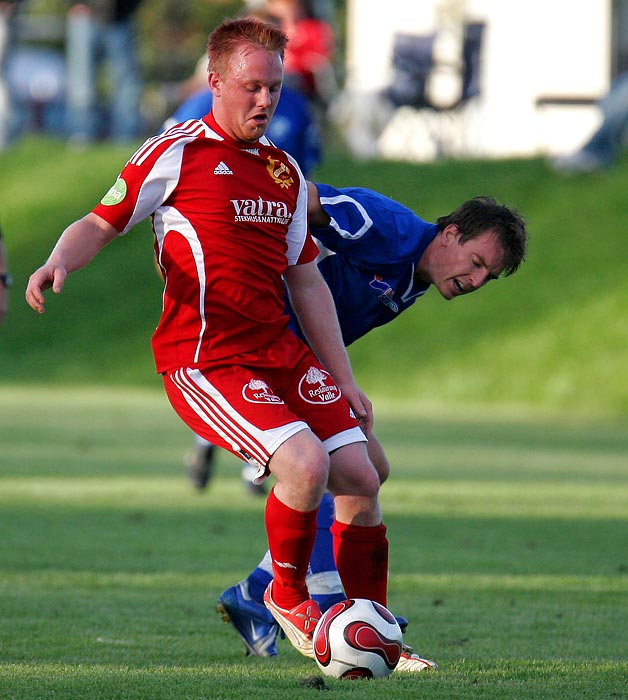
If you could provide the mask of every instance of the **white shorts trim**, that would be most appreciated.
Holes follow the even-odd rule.
[[[323,441],[323,443],[328,453],[330,453],[339,448],[348,444],[359,442],[368,442],[367,438],[363,432],[359,427],[354,427],[338,433]]]

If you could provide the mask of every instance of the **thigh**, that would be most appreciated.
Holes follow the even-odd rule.
[[[168,397],[175,411],[194,433],[227,450],[256,467],[262,476],[270,458],[280,445],[293,435],[307,428],[307,424],[295,415],[262,375],[246,367],[232,366],[215,368],[181,368],[165,375],[164,384]]]
[[[177,413],[195,433],[254,465],[263,472],[277,448],[298,432],[308,427],[324,445],[329,454],[344,445],[367,440],[350,408],[330,374],[320,364],[310,349],[289,331],[269,347],[237,357],[238,364],[203,368],[183,368],[167,373],[164,377],[166,392]]]
[[[367,447],[368,455],[378,474],[381,485],[386,481],[390,473],[390,464],[387,458],[382,445],[372,432],[368,436],[368,443]]]
[[[343,397],[341,391],[328,371],[322,366],[309,348],[293,335],[289,342],[295,342],[301,346],[298,354],[294,352],[290,381],[285,388],[283,397],[293,413],[306,422],[312,431],[323,443],[329,453],[347,444],[358,442],[366,442],[366,438],[359,425],[348,402]]]

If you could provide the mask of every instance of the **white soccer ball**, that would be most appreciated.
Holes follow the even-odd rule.
[[[316,661],[323,674],[337,678],[382,678],[388,676],[395,668],[399,660],[402,649],[402,632],[395,618],[387,608],[373,601],[365,599],[353,599],[340,602],[328,609],[318,622],[313,635],[313,645]]]

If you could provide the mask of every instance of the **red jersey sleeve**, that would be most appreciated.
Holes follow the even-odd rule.
[[[303,248],[296,264],[303,264],[311,262],[315,260],[319,254],[319,249],[309,232],[308,232]]]

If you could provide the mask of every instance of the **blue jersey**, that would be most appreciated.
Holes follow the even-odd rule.
[[[437,234],[437,225],[422,220],[412,210],[377,192],[362,188],[336,188],[323,184],[317,184],[321,204],[332,220],[326,228],[311,228],[311,234],[331,253],[321,260],[318,266],[332,293],[345,345],[349,345],[373,329],[392,321],[428,290],[429,284],[417,283],[414,278],[417,263],[428,245]],[[291,310],[293,329],[300,333],[296,319]]]
[[[275,145],[295,158],[306,176],[322,160],[322,146],[319,130],[308,102],[303,95],[288,86],[284,85],[273,117],[265,134]],[[189,119],[200,119],[211,110],[213,99],[212,91],[207,88],[196,92],[183,102],[166,122],[163,127],[169,127]]]

